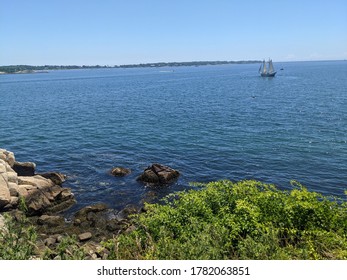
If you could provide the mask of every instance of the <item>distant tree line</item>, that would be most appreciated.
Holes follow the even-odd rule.
[[[94,66],[88,66],[82,65],[84,66],[70,65],[66,65],[68,66],[62,65],[47,65],[41,66],[21,65],[11,65],[9,66],[0,66],[0,72],[11,73],[18,73],[26,71],[27,72],[43,71],[52,70],[68,70],[75,69],[96,68],[107,68],[107,66],[102,66],[98,65]]]
[[[244,64],[255,63],[259,63],[262,61],[250,60],[248,61],[202,61],[182,62],[166,62],[152,63],[136,64],[132,64],[115,66],[115,67],[122,68],[126,68],[145,67],[167,67],[188,66],[199,66],[212,65],[233,64]]]
[[[42,66],[20,65],[0,66],[0,72],[11,74],[12,73],[21,73],[26,72],[28,73],[37,71],[58,70],[84,69],[111,68],[131,68],[154,67],[167,67],[190,66],[199,66],[212,65],[235,64],[246,64],[259,63],[262,61],[254,60],[249,60],[245,61],[203,61],[181,62],[165,62],[151,63],[131,64],[110,66],[106,66],[96,65],[92,66],[88,65],[79,66],[75,65],[46,65]]]

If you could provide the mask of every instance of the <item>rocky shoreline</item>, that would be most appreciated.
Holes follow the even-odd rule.
[[[38,215],[45,213],[58,212],[68,208],[76,202],[73,194],[70,189],[62,187],[62,185],[65,180],[65,175],[56,172],[52,172],[39,174],[35,173],[36,164],[31,162],[17,162],[13,153],[3,149],[0,149],[0,211],[7,211],[17,209],[21,201],[25,201],[29,216]]]
[[[54,252],[64,237],[75,236],[78,242],[78,247],[85,250],[88,259],[106,259],[108,255],[107,250],[99,244],[123,232],[129,232],[137,228],[131,223],[130,215],[142,212],[146,210],[139,205],[128,205],[119,212],[103,204],[92,204],[79,210],[68,220],[62,213],[77,202],[70,188],[63,187],[66,176],[58,172],[35,173],[36,164],[32,162],[17,162],[14,153],[0,148],[0,231],[4,226],[5,222],[2,214],[6,212],[18,223],[25,220],[25,224],[34,226],[38,234],[37,250],[36,255],[39,259],[47,251]],[[153,164],[145,170],[137,179],[147,185],[153,186],[170,184],[178,178],[180,174],[178,171],[166,166],[158,164]],[[109,172],[114,176],[125,176],[131,173],[131,169],[116,167]],[[52,254],[51,259],[58,258]]]

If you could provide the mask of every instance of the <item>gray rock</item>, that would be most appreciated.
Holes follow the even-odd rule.
[[[39,175],[34,175],[36,176],[18,176],[18,184],[21,185],[30,185],[41,188],[46,187],[51,187],[55,185],[50,179],[47,179]]]
[[[62,185],[63,181],[64,183],[66,179],[66,175],[56,172],[48,172],[46,173],[40,173],[39,175],[47,179],[50,179],[54,184],[58,185]]]
[[[4,149],[0,149],[0,159],[3,160],[8,163],[11,167],[13,166],[15,161],[15,157],[13,153],[14,152],[10,152]]]
[[[35,174],[36,164],[32,162],[19,162],[15,161],[13,166],[13,170],[19,175],[17,176],[34,176]]]
[[[64,224],[64,218],[61,216],[55,216],[43,215],[38,218],[37,223],[40,225],[57,226]]]
[[[14,154],[3,149],[0,149],[0,210],[9,210],[18,207],[18,201],[20,197],[24,197],[28,210],[28,215],[38,215],[49,212],[59,212],[66,209],[76,202],[70,189],[60,187],[65,180],[65,176],[56,172],[51,172],[40,175],[35,175],[36,163],[28,162],[19,162],[15,161]]]
[[[76,202],[72,193],[70,189],[63,188],[58,185],[49,186],[51,185],[45,185],[43,186],[38,186],[35,188],[27,190],[26,202],[28,210],[28,215],[39,215],[45,213],[59,212],[69,207]],[[28,178],[34,178],[32,177],[25,177]]]
[[[4,160],[0,159],[0,174],[3,173],[7,172],[6,164],[7,164]]]
[[[48,247],[53,246],[56,242],[56,238],[52,237],[49,237],[44,240],[44,244]]]
[[[88,240],[92,238],[92,233],[88,232],[84,232],[86,233],[79,234],[78,237],[79,241],[84,241]]]
[[[15,197],[11,196],[11,199],[9,208],[13,208],[12,209],[18,206],[19,202],[19,198],[17,197]]]
[[[19,186],[15,183],[10,182],[9,181],[8,186],[10,193],[11,197],[18,197],[19,195]]]
[[[101,229],[105,229],[107,225],[108,220],[107,213],[109,209],[108,209],[107,205],[100,203],[99,204],[88,206],[81,209],[76,213],[75,214],[73,222],[75,225],[79,225],[81,227],[85,229],[87,229],[90,227],[95,227]]]
[[[88,214],[92,212],[93,213],[102,212],[108,209],[107,205],[102,203],[99,203],[94,205],[88,206],[87,206],[83,208],[76,212],[75,217],[75,219],[78,219],[82,221],[85,220],[87,220],[88,216]]]
[[[7,173],[4,173],[0,174],[0,209],[1,209],[7,205],[11,203],[11,197],[10,192],[8,187],[7,176],[5,176],[3,175]]]
[[[130,215],[137,214],[139,211],[138,207],[134,205],[130,204],[128,205],[126,205],[125,208],[120,211],[119,212],[116,217],[117,221],[124,220],[128,219]]]

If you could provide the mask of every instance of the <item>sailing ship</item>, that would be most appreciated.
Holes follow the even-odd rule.
[[[260,64],[259,72],[262,78],[263,77],[274,77],[276,73],[276,71],[274,69],[273,64],[271,59],[269,59],[266,63],[264,59],[261,65]]]

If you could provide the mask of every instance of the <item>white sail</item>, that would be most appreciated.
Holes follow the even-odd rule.
[[[273,64],[271,58],[269,61],[269,73],[273,73],[274,71],[274,69]]]
[[[276,72],[273,65],[272,60],[271,61],[270,57],[268,61],[263,60],[259,70],[261,76],[264,77],[274,77],[276,73]]]
[[[264,59],[263,64],[263,69],[262,73],[267,73],[267,69],[266,64]]]

